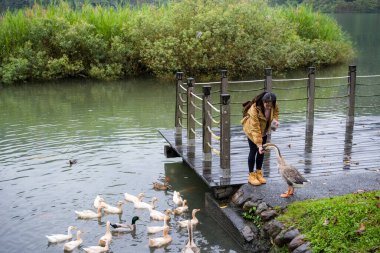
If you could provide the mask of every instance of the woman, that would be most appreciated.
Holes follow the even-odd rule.
[[[241,122],[243,126],[243,130],[247,136],[250,149],[248,160],[249,173],[248,182],[253,185],[256,186],[267,183],[263,176],[262,167],[264,155],[264,151],[262,145],[266,143],[267,139],[267,134],[269,134],[272,127],[274,131],[279,125],[278,118],[279,120],[279,109],[277,104],[276,106],[276,94],[269,92],[263,92],[257,96],[251,101],[244,103],[243,115],[244,117]],[[256,171],[254,171],[255,164],[256,162]]]

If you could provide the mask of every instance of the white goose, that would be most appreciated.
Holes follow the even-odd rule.
[[[104,247],[106,243],[105,243],[106,241],[111,242],[112,240],[112,234],[110,228],[110,221],[107,221],[106,226],[106,233],[100,238],[98,243],[100,247],[101,246]]]
[[[179,192],[175,191],[174,190],[173,197],[173,201],[177,206],[181,206],[183,202],[183,200]]]
[[[138,209],[155,209],[155,203],[158,199],[155,197],[153,197],[151,201],[151,204],[145,202],[139,201],[134,202],[134,207]]]
[[[104,212],[109,213],[115,214],[119,214],[123,213],[122,205],[125,203],[122,201],[118,201],[117,203],[117,207],[113,206],[107,204],[104,208]]]
[[[102,215],[102,209],[104,208],[101,204],[98,208],[96,214],[95,212],[91,210],[75,211],[76,215],[77,213],[78,218],[85,219],[100,218]]]
[[[169,230],[169,227],[165,227],[163,231],[163,237],[161,237],[149,239],[149,247],[161,247],[168,244],[172,241],[172,237],[168,234]]]
[[[109,242],[107,241],[105,241],[105,245],[104,247],[100,246],[92,246],[83,248],[83,250],[87,252],[88,253],[100,253],[107,252],[109,249]]]
[[[128,202],[132,202],[133,203],[137,201],[142,201],[143,197],[144,197],[144,193],[140,193],[136,196],[126,193],[124,193],[125,200]]]
[[[199,211],[201,210],[199,209],[193,209],[192,214],[192,219],[190,221],[192,226],[193,226],[199,223],[199,221],[196,217],[195,214]],[[179,226],[182,227],[187,227],[188,221],[189,220],[184,220],[186,221],[178,221]]]
[[[152,234],[162,231],[167,227],[168,227],[167,221],[167,217],[165,217],[164,220],[164,225],[162,226],[148,226],[147,229],[148,234]]]
[[[78,229],[76,236],[77,236],[76,240],[73,240],[64,244],[64,250],[67,251],[71,251],[78,247],[78,246],[82,244],[83,241],[80,236],[82,232],[79,230]]]
[[[169,209],[165,210],[165,212],[163,213],[159,211],[155,210],[151,208],[149,209],[150,213],[150,218],[152,218],[154,220],[164,220],[166,217],[169,222],[171,218],[169,215],[172,211]]]
[[[173,214],[178,215],[180,215],[187,211],[188,211],[187,200],[183,200],[182,206],[178,207],[173,210]]]
[[[73,236],[71,231],[77,228],[74,226],[69,226],[67,230],[67,234],[56,234],[46,235],[46,237],[50,243],[56,243],[71,239]]]
[[[181,253],[200,253],[200,247],[199,249],[195,243],[194,244],[193,236],[192,225],[190,220],[188,220],[187,228],[188,232],[188,238],[189,238],[187,243],[183,249],[182,249]]]

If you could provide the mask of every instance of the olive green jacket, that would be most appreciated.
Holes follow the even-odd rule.
[[[279,108],[277,104],[271,111],[270,118],[268,125],[269,126],[267,130],[265,129],[267,125],[267,121],[265,116],[262,111],[261,108],[256,106],[255,102],[248,111],[246,116],[240,121],[243,126],[243,130],[249,139],[253,142],[258,146],[262,145],[262,137],[271,132],[271,124],[274,119],[279,120]]]

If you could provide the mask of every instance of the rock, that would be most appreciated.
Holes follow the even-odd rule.
[[[310,242],[307,242],[303,244],[298,247],[293,251],[291,252],[294,253],[310,253],[313,251],[310,248]]]
[[[260,213],[260,217],[265,221],[268,221],[274,218],[278,215],[276,211],[274,210],[268,210],[264,211]]]
[[[244,226],[244,228],[240,231],[243,236],[247,242],[249,242],[253,240],[255,236],[253,231],[252,230],[249,226]]]
[[[277,246],[281,247],[288,243],[298,235],[299,235],[299,233],[298,229],[292,229],[290,230],[283,230],[275,237],[274,242]]]
[[[273,220],[264,225],[264,229],[268,234],[271,238],[275,238],[285,227],[284,224],[276,220]]]
[[[300,233],[298,229],[290,229],[292,230],[288,230],[284,235],[284,239],[286,242],[287,243],[291,242],[296,236],[300,235]]]
[[[259,204],[255,213],[258,215],[259,214],[264,211],[268,209],[268,207],[266,203],[264,202],[263,202]]]
[[[246,201],[248,202],[245,202],[242,209],[245,211],[246,211],[253,207],[257,207],[258,205],[258,203],[256,202],[250,201]]]
[[[238,206],[240,206],[245,202],[246,202],[249,197],[249,194],[247,194],[248,190],[245,188],[247,188],[246,184],[242,186],[235,192],[236,193],[232,195],[231,202]]]
[[[301,235],[297,235],[293,240],[292,239],[288,246],[289,251],[292,251],[299,247],[301,245],[305,243],[304,239],[304,235],[300,234]]]

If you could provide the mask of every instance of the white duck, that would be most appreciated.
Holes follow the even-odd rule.
[[[182,206],[178,207],[173,210],[173,214],[178,215],[180,215],[187,211],[188,211],[188,209],[187,200],[183,200]]]
[[[163,213],[159,211],[155,210],[151,208],[149,209],[150,213],[150,218],[152,218],[154,220],[164,220],[165,218],[166,217],[169,222],[171,218],[169,215],[172,211],[169,209],[165,210],[165,212]]]
[[[67,234],[56,234],[46,235],[46,237],[50,243],[56,243],[71,239],[73,236],[71,231],[77,228],[74,226],[69,226],[67,230]]]
[[[108,213],[117,214],[122,214],[123,212],[122,205],[125,203],[122,201],[118,201],[117,203],[117,207],[106,204],[104,208],[104,212]]]
[[[155,209],[155,203],[158,199],[155,197],[153,197],[151,201],[151,204],[145,202],[139,201],[134,202],[134,207],[138,209]]]
[[[109,249],[109,241],[105,241],[105,245],[104,247],[100,246],[92,246],[83,248],[83,250],[87,252],[88,253],[100,253],[107,252]]]
[[[100,204],[100,203],[105,201],[103,198],[98,195],[97,195],[95,199],[93,204],[95,208],[98,208]]]
[[[193,236],[192,225],[190,220],[188,220],[187,228],[188,232],[188,238],[189,238],[187,243],[183,249],[182,249],[181,253],[200,253],[200,247],[199,249],[195,243],[194,244]]]
[[[175,191],[174,190],[173,197],[173,201],[177,206],[181,206],[183,202],[183,200],[179,192]]]
[[[201,210],[199,209],[193,209],[192,214],[191,225],[193,226],[199,223],[199,220],[196,218],[195,214],[199,211]],[[182,227],[187,227],[188,221],[189,220],[184,220],[186,221],[178,221],[179,226]]]
[[[149,239],[149,247],[161,247],[168,244],[172,241],[172,237],[168,234],[169,230],[169,227],[165,227],[163,231],[163,237],[161,237]]]
[[[144,197],[144,193],[140,193],[136,196],[126,193],[124,193],[125,200],[128,202],[132,202],[133,203],[137,201],[142,201],[143,197]]]
[[[131,224],[126,224],[120,223],[110,224],[113,229],[113,231],[126,233],[133,232],[136,230],[136,224],[135,224],[138,219],[139,221],[139,217],[138,216],[134,216],[132,219],[132,220]]]
[[[96,214],[95,212],[91,210],[75,211],[76,215],[77,213],[78,218],[87,219],[96,218],[100,218],[102,215],[102,209],[104,208],[101,204],[98,208]]]
[[[156,233],[162,231],[167,227],[168,227],[167,221],[167,217],[165,217],[164,220],[164,225],[162,226],[148,226],[147,229],[148,234],[151,234]]]
[[[107,221],[106,226],[106,233],[100,238],[98,243],[100,247],[101,246],[104,247],[106,243],[105,243],[106,241],[111,242],[112,240],[112,234],[110,228],[110,221]]]
[[[64,250],[67,251],[71,251],[78,247],[78,246],[82,244],[83,241],[80,236],[82,232],[79,230],[78,229],[76,236],[77,236],[76,240],[73,240],[64,244]]]

